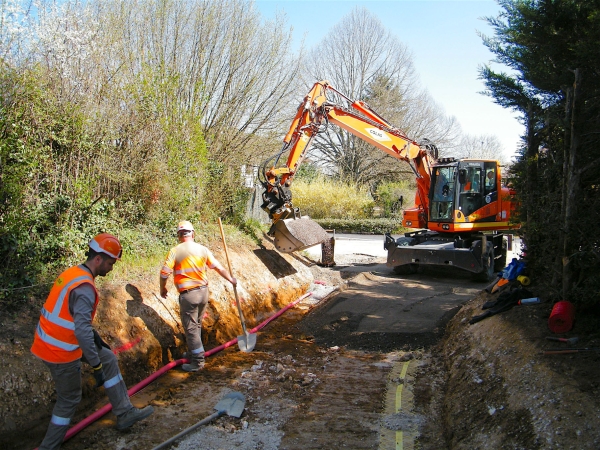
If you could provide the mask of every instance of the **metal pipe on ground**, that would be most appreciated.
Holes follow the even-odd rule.
[[[128,395],[131,397],[157,379],[173,368],[182,364],[191,362],[188,358],[184,358],[171,362],[160,369],[128,390]],[[112,405],[109,403],[81,421],[69,429],[65,436],[63,443],[79,432],[99,419],[112,410]],[[312,295],[312,293],[306,293],[294,301],[284,307],[272,316],[267,319],[249,332],[254,333],[263,328],[269,323],[277,318],[304,299]],[[218,346],[205,352],[205,357],[208,357],[229,347],[236,345],[238,340],[236,338]]]

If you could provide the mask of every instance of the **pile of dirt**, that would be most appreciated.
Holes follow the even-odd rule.
[[[574,345],[549,341],[545,337],[554,336],[547,326],[552,307],[549,303],[527,306],[519,306],[473,324],[469,323],[472,318],[483,313],[481,307],[487,302],[492,301],[498,296],[482,292],[466,304],[450,322],[443,340],[433,349],[430,361],[421,368],[421,380],[417,388],[421,413],[436,419],[429,421],[422,430],[423,448],[482,449],[492,448],[515,449],[600,449],[600,431],[597,426],[600,416],[600,354],[596,350],[565,354],[544,354],[548,349],[591,348],[600,346],[600,337],[597,327],[597,318],[579,314],[572,330],[560,337],[578,337],[579,341]]]

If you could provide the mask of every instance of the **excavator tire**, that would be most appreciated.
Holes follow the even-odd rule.
[[[488,282],[492,280],[495,276],[494,265],[494,251],[493,244],[490,242],[487,243],[486,251],[482,257],[482,265],[483,271],[473,275],[473,279],[476,281]]]

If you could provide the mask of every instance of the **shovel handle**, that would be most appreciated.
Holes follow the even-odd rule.
[[[155,447],[151,450],[158,450],[166,448],[177,440],[200,426],[208,423],[221,415],[225,414],[225,411],[218,411],[209,416],[186,429],[181,432],[175,436]]]
[[[232,267],[231,265],[226,242],[223,228],[222,223],[220,218],[218,218],[218,222],[223,243],[225,252],[226,258],[228,265],[230,275],[233,277]],[[238,296],[237,290],[235,284],[233,287],[236,304],[239,313],[244,334],[247,334],[245,322]]]
[[[574,348],[572,349],[553,349],[547,350],[543,352],[544,355],[559,354],[568,354],[575,353],[592,351],[596,351],[596,352],[600,351],[600,348]]]

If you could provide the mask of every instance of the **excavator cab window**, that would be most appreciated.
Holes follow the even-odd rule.
[[[485,204],[489,204],[498,201],[498,179],[499,177],[497,163],[492,161],[489,162],[484,162],[485,177],[484,190],[484,200]]]
[[[482,174],[481,167],[477,166],[473,167],[466,167],[465,181],[461,187],[461,193],[470,193],[475,194],[481,192],[481,176]]]
[[[485,194],[487,195],[497,190],[497,168],[495,162],[485,162],[484,165],[486,175],[485,176]]]
[[[460,185],[459,194],[459,202],[458,209],[467,217],[484,205],[483,184],[484,168],[483,163],[475,162],[468,162],[467,165],[460,169],[461,174],[459,178]]]
[[[439,220],[452,220],[454,205],[455,197],[454,199],[456,172],[456,167],[450,166],[448,167],[436,167],[433,173],[431,193],[433,193],[430,202],[431,206],[430,211],[430,220],[436,221]]]

